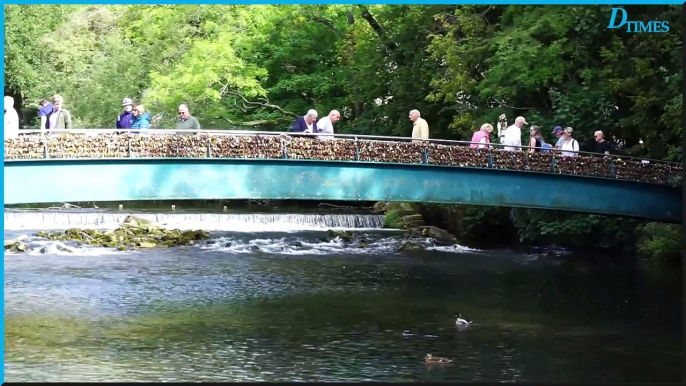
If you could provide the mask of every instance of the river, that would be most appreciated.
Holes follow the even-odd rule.
[[[631,263],[592,263],[571,254],[521,254],[506,250],[476,250],[459,246],[437,246],[425,239],[426,250],[397,252],[402,232],[382,229],[380,216],[351,215],[159,213],[145,216],[169,227],[212,230],[211,241],[195,246],[123,252],[81,246],[68,253],[57,248],[55,242],[31,238],[34,251],[26,254],[5,253],[5,380],[14,382],[143,381],[370,381],[611,382],[680,382],[683,365],[680,279],[668,279],[648,273]],[[5,239],[42,230],[66,229],[72,227],[113,228],[125,215],[108,211],[37,211],[5,210]],[[329,228],[352,229],[371,243],[368,249],[326,237]],[[455,360],[450,365],[425,365],[424,358],[427,353]],[[457,312],[475,324],[461,330],[454,325]]]

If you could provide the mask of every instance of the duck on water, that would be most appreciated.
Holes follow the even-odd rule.
[[[434,363],[444,364],[451,363],[453,359],[449,359],[441,357],[435,357],[431,355],[433,354],[426,354],[425,361],[426,364],[436,364]]]
[[[467,321],[467,320],[462,318],[460,313],[459,312],[456,316],[456,325],[459,327],[468,327],[472,325],[474,323],[471,321]]]

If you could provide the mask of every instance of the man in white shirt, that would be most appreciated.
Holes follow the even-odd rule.
[[[520,116],[515,119],[514,124],[510,126],[506,129],[505,135],[502,143],[505,145],[504,150],[509,151],[522,151],[521,146],[521,128],[528,124],[524,117]]]
[[[19,133],[19,120],[18,115],[14,107],[14,99],[9,96],[4,96],[4,139],[9,139],[16,138]]]
[[[317,133],[324,134],[331,134],[329,135],[320,135],[317,137],[321,140],[329,140],[334,139],[334,131],[333,124],[337,122],[340,118],[340,113],[336,110],[331,110],[327,117],[325,117],[316,122],[317,129]]]
[[[429,130],[428,123],[420,116],[420,112],[416,109],[410,110],[409,118],[413,123],[412,138],[415,139],[425,139],[423,140],[429,139]],[[418,142],[417,140],[412,142]]]

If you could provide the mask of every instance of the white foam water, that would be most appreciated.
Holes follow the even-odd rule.
[[[73,246],[34,237],[36,230],[63,230],[74,227],[106,230],[115,228],[130,214],[152,221],[168,229],[204,229],[216,234],[207,242],[198,243],[197,248],[232,254],[264,253],[288,255],[325,255],[335,253],[360,254],[382,254],[397,253],[403,241],[403,237],[397,237],[398,229],[383,229],[383,215],[339,214],[324,215],[314,214],[193,214],[94,212],[6,211],[4,215],[6,236],[16,237],[19,232],[26,232],[29,237],[30,255],[97,255],[127,253],[132,251],[118,251],[111,248],[92,247],[87,245]],[[478,251],[459,245],[446,246],[436,245],[431,238],[420,238],[413,241],[423,245],[423,249],[449,253],[466,253]],[[352,230],[362,237],[347,243],[337,237],[330,240],[325,231],[329,229],[339,230]],[[361,238],[365,240],[364,245],[360,245]]]
[[[217,230],[237,232],[293,232],[307,230],[338,229],[379,230],[383,227],[383,215],[337,214],[322,215],[318,214],[167,214],[145,213],[99,213],[77,212],[73,213],[59,212],[4,212],[4,225],[6,230],[35,229],[47,230],[52,229],[65,229],[75,227],[84,227],[100,229],[114,229],[130,214],[156,223],[167,228]]]
[[[294,255],[325,255],[335,253],[358,254],[381,254],[396,253],[402,242],[401,238],[393,237],[379,238],[374,240],[366,239],[367,244],[361,248],[359,242],[354,242],[347,245],[341,238],[337,237],[327,241],[317,241],[310,239],[286,237],[270,239],[252,239],[246,242],[232,237],[222,237],[217,239],[212,243],[200,247],[206,250],[212,250],[235,254],[246,254],[258,252],[273,254]]]
[[[67,245],[67,243],[57,241],[53,241],[33,236],[29,234],[25,234],[26,237],[24,243],[30,247],[30,251],[24,252],[11,252],[6,249],[5,254],[24,256],[26,255],[35,256],[46,254],[51,255],[78,256],[94,256],[118,254],[127,253],[113,248],[102,248],[83,244],[78,246],[72,245]]]
[[[427,247],[426,250],[431,250],[443,252],[475,252],[479,251],[479,250],[456,244],[449,246],[437,246]]]

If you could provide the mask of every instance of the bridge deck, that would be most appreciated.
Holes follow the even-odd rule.
[[[274,199],[411,201],[472,204],[554,209],[635,217],[668,222],[682,222],[681,188],[672,185],[677,173],[681,173],[680,165],[644,160],[594,157],[562,157],[558,154],[532,154],[494,150],[476,150],[457,145],[350,140],[328,141],[307,138],[287,139],[276,136],[241,136],[114,135],[26,137],[5,142],[5,204],[52,202],[142,200],[165,199]]]

